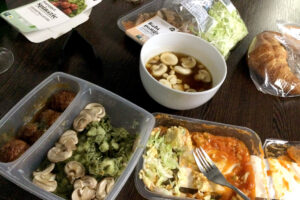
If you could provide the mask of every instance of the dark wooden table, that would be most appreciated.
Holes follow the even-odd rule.
[[[163,112],[201,119],[249,127],[258,133],[263,142],[266,138],[279,138],[291,140],[300,140],[300,98],[280,98],[264,94],[258,91],[250,79],[245,55],[250,42],[255,35],[265,30],[276,30],[276,20],[282,19],[300,24],[300,0],[254,0],[248,1],[234,0],[233,2],[239,11],[249,30],[249,34],[233,51],[227,61],[228,67],[228,74],[226,80],[214,98],[202,106],[192,110],[178,111],[168,109],[158,104],[148,96],[142,85],[138,71],[140,50],[141,46],[130,39],[123,32],[119,30],[116,24],[118,17],[139,6],[128,3],[123,0],[105,0],[94,8],[89,20],[75,29],[93,46],[96,55],[101,58],[92,63],[91,55],[79,46],[76,39],[62,58],[62,49],[68,35],[63,36],[55,40],[51,40],[38,44],[31,43],[24,37],[1,19],[0,24],[0,45],[8,48],[13,51],[15,58],[14,64],[7,72],[0,76],[0,117],[4,116],[20,99],[53,72],[62,71],[85,79],[109,90],[127,99],[151,112]],[[0,178],[0,199],[39,199],[3,178]],[[117,198],[121,200],[130,199],[134,200],[143,199],[137,192],[134,186],[133,176],[131,176]],[[8,9],[22,5],[29,1],[7,0]]]

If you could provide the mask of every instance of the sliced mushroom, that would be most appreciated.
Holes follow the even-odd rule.
[[[100,104],[96,103],[91,103],[87,105],[84,110],[82,110],[78,116],[75,119],[73,123],[73,127],[76,131],[80,132],[83,131],[88,124],[93,121],[99,121],[106,115],[104,107]]]
[[[115,183],[114,178],[110,177],[103,179],[102,181],[98,183],[96,193],[96,198],[99,200],[103,200],[109,193],[113,187],[114,183]]]
[[[55,166],[54,162],[53,164],[52,162],[45,170],[37,172],[38,171],[33,172],[33,183],[39,187],[45,190],[50,192],[54,192],[55,191],[57,187],[57,183],[55,179],[55,177],[56,175],[51,173]]]
[[[177,79],[176,75],[170,75],[165,79],[171,83],[169,84],[173,84],[172,85],[177,83]]]
[[[181,59],[181,63],[184,68],[188,68],[190,69],[195,67],[197,63],[196,59],[190,56],[182,58]]]
[[[65,166],[64,170],[67,175],[67,176],[71,183],[72,183],[77,179],[84,176],[85,174],[85,170],[84,166],[80,163],[76,161],[71,161],[69,162],[65,165]]]
[[[185,90],[191,89],[190,88],[190,86],[188,84],[184,84],[183,86]]]
[[[156,56],[152,58],[149,60],[149,63],[154,64],[158,62],[160,58],[159,56]]]
[[[91,122],[92,122],[92,117],[89,113],[84,110],[80,112],[80,113],[75,119],[73,123],[73,127],[76,131],[80,132],[84,130],[87,125]]]
[[[210,82],[212,81],[211,76],[207,70],[202,70],[204,69],[198,71],[198,72],[194,77],[195,80],[198,81],[202,81],[206,83]]]
[[[178,63],[178,59],[176,55],[170,52],[165,52],[167,53],[162,53],[160,57],[161,62],[167,65],[176,65]]]
[[[173,70],[172,70],[168,73],[171,75],[175,75],[175,71]]]
[[[160,79],[159,82],[167,87],[172,88],[172,85],[168,80],[164,79]]]
[[[152,65],[149,63],[147,63],[146,66],[146,68],[150,68]]]
[[[74,189],[88,187],[91,189],[96,189],[97,184],[97,180],[93,177],[89,176],[85,176],[81,177],[82,178],[76,180],[73,185]]]
[[[51,148],[48,152],[47,156],[49,160],[50,161],[54,163],[61,162],[66,160],[72,156],[72,151],[68,151],[68,149],[63,145],[59,143],[56,143],[55,147]]]
[[[192,73],[192,70],[188,68],[180,67],[182,66],[175,66],[174,68],[175,72],[176,72],[183,75],[188,75]]]
[[[162,76],[163,78],[167,78],[169,75],[166,73],[165,72]]]
[[[105,109],[101,104],[97,103],[91,103],[89,104],[84,108],[91,111],[90,112],[92,116],[92,121],[99,121],[97,122],[101,121],[101,120],[106,114]]]
[[[199,69],[205,69],[205,66],[201,63],[199,63],[198,66]]]
[[[176,84],[172,85],[173,89],[175,89],[180,91],[184,91],[184,88],[182,84]]]
[[[78,188],[74,190],[71,197],[72,197],[72,200],[90,200],[94,199],[96,195],[96,191],[95,190],[88,187],[84,187],[82,188]]]
[[[186,92],[198,92],[194,89],[187,89]]]
[[[153,76],[158,77],[162,76],[163,74],[167,72],[168,68],[166,65],[161,63],[162,64],[157,65],[153,65],[151,68]]]
[[[59,143],[65,146],[67,150],[67,151],[71,151],[76,149],[76,144],[78,143],[78,139],[77,134],[75,131],[71,130],[67,130],[65,133],[64,132],[60,138]]]

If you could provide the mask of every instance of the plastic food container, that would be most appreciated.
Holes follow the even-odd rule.
[[[201,132],[206,131],[214,135],[235,137],[245,143],[251,155],[254,155],[260,158],[263,158],[262,144],[260,139],[256,133],[252,130],[248,128],[225,124],[195,119],[172,115],[159,113],[155,113],[156,122],[155,126],[182,126],[186,128],[191,132]],[[135,185],[139,193],[144,197],[150,200],[175,199],[187,200],[192,198],[187,198],[167,196],[162,195],[151,191],[147,189],[143,182],[138,175],[143,166],[143,158],[141,158],[138,163],[136,168],[135,175]]]
[[[160,9],[161,9],[162,5],[163,5],[164,1],[156,0],[154,0],[138,8],[123,16],[118,19],[117,24],[120,29],[121,30],[125,32],[126,30],[123,25],[122,23],[129,20],[132,21],[136,19],[139,13],[150,12],[154,12]]]
[[[288,147],[292,145],[300,145],[300,141],[291,141],[275,139],[266,139],[263,145],[263,147],[266,158],[271,157],[277,157],[286,153],[287,146]]]
[[[39,188],[32,183],[32,172],[37,169],[40,164],[45,158],[49,149],[54,146],[55,142],[59,139],[60,135],[67,129],[71,127],[74,119],[84,107],[87,103],[96,102],[100,103],[105,107],[106,113],[110,116],[112,125],[116,127],[123,127],[131,133],[137,133],[139,138],[138,144],[136,149],[133,153],[128,165],[122,174],[118,179],[112,190],[106,199],[114,199],[118,194],[130,175],[142,153],[155,122],[153,115],[124,99],[100,87],[78,78],[64,73],[59,72],[51,75],[30,92],[5,115],[0,122],[0,138],[5,139],[10,138],[10,133],[16,133],[16,130],[24,124],[30,113],[34,114],[40,107],[40,102],[42,102],[59,88],[68,88],[78,93],[73,101],[52,126],[19,158],[13,162],[9,163],[0,163],[0,174],[17,185],[43,199],[63,199],[56,195]]]
[[[287,153],[287,149],[292,146],[300,146],[300,141],[290,141],[275,139],[267,139],[263,145],[266,161],[265,160],[268,177],[268,181],[270,197],[272,199],[281,199],[294,200],[299,199],[300,192],[299,189],[300,184],[299,180],[300,176],[300,165],[296,163],[292,162],[285,162],[285,157],[289,157]],[[280,179],[277,178],[280,177]]]
[[[215,46],[226,59],[230,55],[230,51],[248,34],[247,28],[238,11],[230,0],[208,0],[199,2],[192,0],[168,1],[154,0],[120,18],[117,23],[119,28],[127,34],[130,38],[143,45],[149,38],[163,33],[178,32],[184,32],[198,36]]]

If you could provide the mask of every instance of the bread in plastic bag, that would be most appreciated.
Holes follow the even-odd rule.
[[[139,14],[136,14],[135,19],[126,20],[121,23],[125,29],[127,34],[138,42],[142,44],[152,36],[162,33],[163,31],[177,31],[189,33],[199,36],[211,43],[219,50],[224,57],[228,57],[230,50],[234,48],[238,42],[244,38],[248,33],[247,27],[245,25],[238,12],[230,0],[167,0],[163,1],[159,0],[155,0],[149,4],[151,5],[144,5],[145,9],[141,8]],[[158,21],[157,16],[171,26],[167,27],[169,28],[161,27],[163,23]],[[149,27],[146,31],[144,25]],[[146,23],[150,21],[150,25]]]
[[[259,91],[276,96],[285,97],[300,96],[300,26],[298,25],[281,22],[278,22],[278,26],[281,32],[266,31],[259,34],[255,37],[250,45],[248,52],[248,64],[250,72],[250,75],[255,85]]]

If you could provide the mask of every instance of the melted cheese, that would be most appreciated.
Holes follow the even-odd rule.
[[[279,199],[296,200],[300,199],[300,167],[295,163],[289,161],[282,158],[270,158],[268,159],[269,169],[269,173],[271,177],[273,185],[275,192],[275,198]]]

